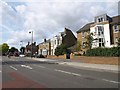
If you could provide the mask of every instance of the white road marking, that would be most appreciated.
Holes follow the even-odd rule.
[[[110,80],[104,79],[101,80],[106,81],[108,82],[120,84],[120,82]]]
[[[21,65],[21,67],[24,67],[30,69],[34,69],[32,67],[25,65]]]
[[[18,69],[12,66],[9,67],[15,70],[16,70]]]
[[[34,66],[42,68],[47,68],[43,66],[38,65],[40,66],[37,65],[34,65]]]
[[[76,73],[69,72],[61,70],[55,69],[55,71],[56,71],[68,74],[81,77],[81,75]]]

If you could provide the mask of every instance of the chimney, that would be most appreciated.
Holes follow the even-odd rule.
[[[36,45],[36,42],[34,42],[34,45]]]
[[[44,42],[46,42],[46,39],[44,39]]]
[[[28,42],[28,46],[30,43],[31,42]]]

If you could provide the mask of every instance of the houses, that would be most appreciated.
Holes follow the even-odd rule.
[[[91,35],[93,38],[92,44],[92,48],[102,47],[106,47],[111,48],[109,47],[117,46],[118,39],[120,38],[120,16],[110,17],[106,14],[102,14],[104,15],[97,16],[94,18],[94,22],[89,23],[84,26],[77,31],[77,40],[81,43],[81,47],[84,52],[86,50],[85,45],[85,41],[86,43],[87,39],[86,37],[89,35]]]
[[[38,50],[38,46],[36,44],[36,42],[35,42],[31,44],[30,43],[29,41],[25,48],[25,53],[27,56],[31,56],[32,55],[37,54]]]
[[[51,55],[54,55],[56,47],[57,47],[62,44],[66,45],[68,48],[76,44],[77,40],[77,39],[72,32],[72,31],[67,28],[65,28],[64,32],[59,32],[59,34],[55,36],[51,39]]]
[[[65,46],[70,47],[76,44],[77,40],[77,39],[72,32],[72,31],[66,28],[65,28],[64,32],[59,32],[58,35],[56,35],[52,38],[48,40],[45,39],[44,42],[43,42],[38,45],[39,49],[38,48],[38,53],[44,55],[54,55],[56,47],[60,46],[62,44],[67,45]]]
[[[74,35],[70,29],[66,28],[65,27],[63,32],[59,32],[58,34],[54,36],[50,39],[46,40],[45,38],[43,43],[38,44],[38,49],[35,44],[35,43],[32,44],[33,46],[33,53],[39,52],[38,53],[38,54],[47,55],[55,55],[55,49],[62,44],[66,45],[68,49],[71,49],[71,51],[76,52],[76,51],[78,52],[82,50],[83,51],[89,50],[88,49],[88,48],[107,47],[107,48],[116,47],[118,43],[118,39],[120,38],[120,16],[117,16],[111,17],[106,14],[102,14],[104,15],[101,15],[94,17],[94,22],[89,23],[85,25],[77,31],[77,39]],[[30,53],[31,51],[31,45],[30,46],[28,42],[28,45],[26,47],[26,53]],[[88,39],[90,39],[89,36],[91,36],[92,37],[91,44],[89,44],[90,43]],[[79,45],[80,49],[78,47]],[[91,45],[91,47],[89,46]]]
[[[39,44],[38,45],[38,54],[47,55],[51,55],[51,44],[50,39],[48,40],[44,39],[44,42],[43,42]]]

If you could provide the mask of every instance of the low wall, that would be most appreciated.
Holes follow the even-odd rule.
[[[66,55],[54,56],[56,55],[48,55],[47,58],[52,59],[66,59]]]
[[[70,59],[76,60],[80,60],[82,62],[88,63],[101,64],[105,64],[118,65],[119,64],[120,66],[120,59],[117,57],[94,57],[80,56],[75,56],[72,58]]]
[[[117,57],[99,57],[95,56],[97,57],[87,56],[75,56],[72,54],[71,53],[70,58],[71,60],[80,61],[85,63],[89,63],[100,64],[104,64],[117,65],[119,64],[120,66],[120,59]],[[54,59],[66,59],[66,55],[62,55],[60,56],[56,57],[58,56],[47,56],[47,58]]]

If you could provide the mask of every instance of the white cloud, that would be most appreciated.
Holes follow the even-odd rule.
[[[92,3],[88,2],[77,2],[80,0],[72,1],[74,0],[66,1],[68,0],[63,1],[59,0],[60,1],[53,0],[53,2],[47,1],[49,0],[43,0],[45,1],[37,2],[27,2],[26,5],[19,5],[15,7],[15,8],[17,12],[14,11],[7,3],[4,3],[2,15],[4,15],[8,18],[12,18],[7,20],[9,20],[8,23],[3,23],[6,24],[10,23],[10,22],[12,19],[15,24],[13,30],[10,32],[15,32],[10,34],[12,36],[7,42],[11,44],[17,43],[22,40],[26,42],[31,40],[31,35],[27,33],[31,30],[35,31],[34,32],[34,41],[40,42],[43,41],[44,38],[51,38],[51,37],[59,32],[64,30],[64,27],[68,27],[69,28],[73,31],[75,32],[87,23],[91,22],[94,20],[94,16],[101,14],[106,13],[111,16],[116,15],[117,15],[117,2],[96,2]],[[19,27],[17,31],[15,27]],[[6,7],[5,5],[6,4]]]
[[[16,7],[16,9],[19,13],[23,14],[26,10],[26,6],[24,5],[20,5]]]

